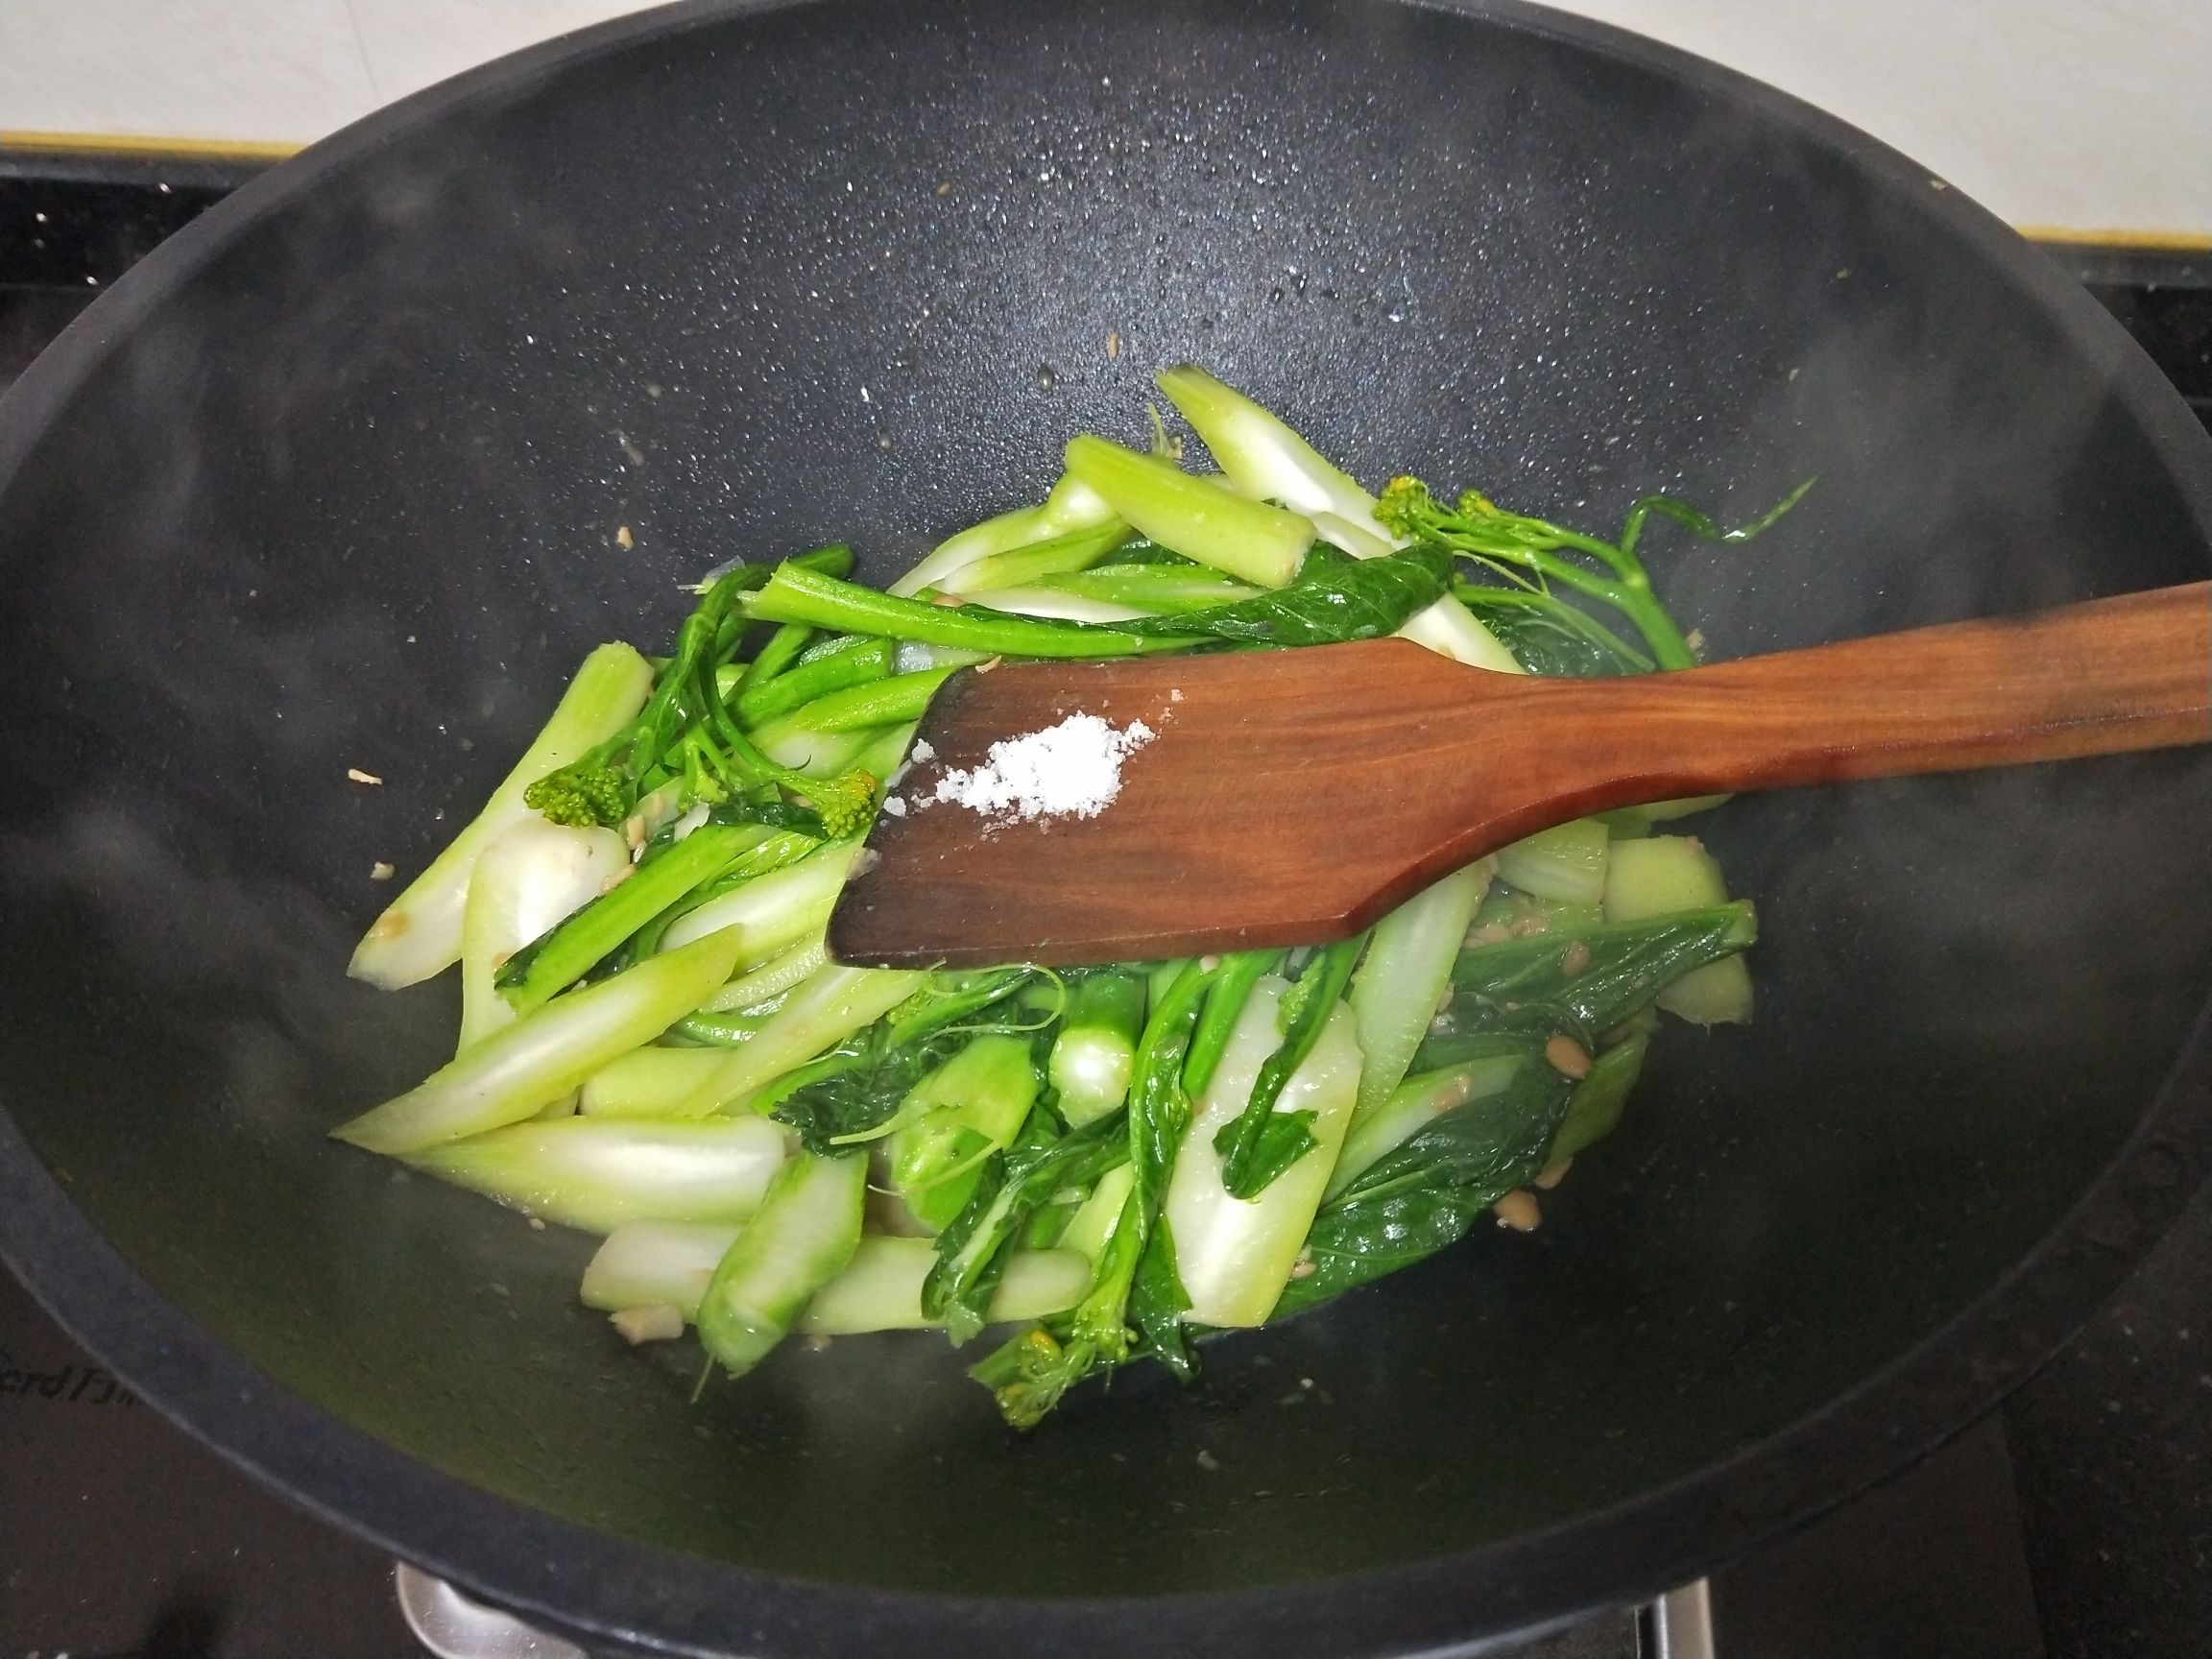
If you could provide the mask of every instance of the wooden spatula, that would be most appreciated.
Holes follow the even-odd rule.
[[[1503,845],[1572,817],[1651,801],[1890,775],[1967,769],[2212,741],[2212,582],[2084,603],[2029,617],[1953,624],[1655,676],[1554,681],[1470,670],[1398,638],[1311,649],[972,668],[945,685],[920,732],[934,758],[913,768],[896,789],[905,815],[882,817],[870,842],[878,859],[847,888],[829,927],[832,956],[852,964],[975,966],[1014,961],[1067,965],[1333,940],[1358,930],[1439,876]],[[1094,817],[992,818],[933,795],[946,771],[984,765],[993,743],[1049,728],[1079,711],[1157,733],[1122,760],[1120,794]]]

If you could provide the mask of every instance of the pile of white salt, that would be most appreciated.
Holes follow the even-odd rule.
[[[949,770],[936,783],[933,801],[959,805],[1000,821],[1028,821],[1060,816],[1094,817],[1103,811],[1120,793],[1122,761],[1134,751],[1154,739],[1156,733],[1141,719],[1119,729],[1095,714],[1076,713],[1046,729],[993,744],[982,766]]]

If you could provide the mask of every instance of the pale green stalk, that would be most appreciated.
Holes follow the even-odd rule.
[[[1051,587],[1030,586],[975,592],[967,596],[967,603],[1009,613],[1046,619],[1109,625],[1144,617],[1153,613],[1137,606],[1097,598]]]
[[[693,1318],[714,1273],[738,1234],[738,1224],[643,1221],[625,1224],[609,1234],[586,1268],[578,1293],[585,1306],[607,1311],[661,1306],[674,1306],[687,1322]]]
[[[670,1109],[675,1116],[699,1117],[738,1106],[776,1079],[873,1022],[919,989],[926,978],[925,972],[830,966],[791,992],[782,1005],[748,1042],[725,1054],[722,1065],[689,1095]]]
[[[508,958],[630,874],[632,867],[624,838],[609,829],[557,826],[531,812],[486,846],[471,874],[466,902],[461,958],[462,1008],[459,1049],[464,1049],[516,1020],[516,1010],[494,986],[495,974]]]
[[[1638,921],[1671,912],[1727,902],[1728,894],[1719,864],[1695,837],[1657,836],[1613,843],[1603,886],[1604,912],[1607,923]],[[1698,1024],[1749,1021],[1753,1007],[1753,988],[1747,965],[1741,955],[1732,955],[1692,970],[1668,985],[1656,998],[1658,1007]]]
[[[1361,558],[1392,547],[1394,541],[1373,517],[1374,497],[1271,412],[1195,364],[1186,363],[1163,371],[1154,381],[1207,445],[1220,469],[1241,493],[1257,500],[1274,500],[1292,512],[1308,516],[1329,514],[1365,539],[1362,544],[1344,548]]]
[[[1403,1079],[1446,990],[1473,917],[1491,880],[1490,861],[1482,860],[1443,878],[1396,909],[1378,924],[1348,996],[1363,1058],[1355,1124],[1381,1106]]]
[[[784,1137],[776,1123],[757,1118],[674,1122],[573,1117],[550,1121],[523,1123],[410,1154],[408,1164],[543,1219],[601,1234],[636,1221],[736,1222],[756,1212],[784,1158]]]
[[[584,1080],[579,1107],[585,1113],[618,1117],[648,1118],[665,1116],[676,1103],[685,1098],[709,1077],[725,1055],[719,1048],[645,1046],[614,1059]]]
[[[703,1005],[702,1012],[738,1011],[752,1008],[781,996],[808,978],[827,964],[826,935],[819,932],[747,973],[734,977]]]
[[[1096,1265],[1123,1215],[1127,1199],[1136,1180],[1135,1165],[1124,1163],[1108,1171],[1069,1219],[1056,1244],[1059,1248],[1077,1251]]]
[[[335,1138],[381,1153],[406,1153],[519,1121],[558,1099],[614,1058],[652,1040],[697,1007],[729,978],[739,946],[735,933],[725,931],[651,958],[605,981],[555,998],[461,1054],[417,1087],[331,1131]]]
[[[846,1269],[816,1293],[798,1321],[797,1330],[816,1335],[851,1334],[884,1330],[931,1328],[941,1323],[922,1313],[921,1295],[924,1282],[936,1260],[935,1241],[920,1238],[864,1237]],[[1090,1285],[1090,1262],[1076,1251],[1054,1249],[1011,1251],[990,1305],[988,1318],[995,1323],[1033,1319],[1063,1311],[1080,1300]]]
[[[1059,1109],[1071,1127],[1080,1127],[1122,1106],[1134,1070],[1136,1044],[1142,1028],[1146,1001],[1145,981],[1137,974],[1110,971],[1089,974],[1077,983],[1050,1052],[1047,1074],[1058,1094]]]
[[[662,934],[660,947],[664,952],[709,934],[733,929],[739,942],[735,967],[748,972],[820,934],[862,843],[855,839],[827,844],[797,862],[754,878],[679,916]]]
[[[1044,503],[995,517],[942,542],[887,589],[893,595],[909,596],[926,588],[942,586],[958,571],[983,558],[1029,546],[1077,531],[1104,526],[1114,519],[1113,510],[1095,492],[1070,476],[1059,479]]]
[[[910,1213],[931,1231],[941,1230],[956,1215],[974,1190],[983,1160],[1013,1142],[1041,1091],[1027,1037],[990,1033],[976,1036],[911,1089],[899,1107],[889,1150],[892,1182]]]
[[[475,817],[374,922],[354,951],[348,973],[385,989],[396,989],[431,977],[460,957],[467,891],[475,861],[493,840],[534,812],[522,801],[527,786],[621,732],[639,712],[652,689],[653,668],[633,647],[616,642],[596,648],[588,657],[541,733]]]
[[[1028,587],[1043,578],[1083,571],[1118,547],[1128,538],[1129,526],[1111,518],[1102,523],[1003,553],[983,556],[937,584],[940,589],[964,595],[978,595],[995,589]]]
[[[1155,381],[1200,436],[1233,485],[1251,498],[1275,501],[1308,517],[1318,537],[1359,558],[1372,558],[1403,545],[1374,518],[1375,497],[1271,412],[1195,365],[1184,363],[1162,373]],[[1409,620],[1400,635],[1462,663],[1496,671],[1521,673],[1519,662],[1461,602],[1446,595]]]
[[[1066,453],[1068,470],[1105,498],[1116,513],[1159,544],[1226,573],[1272,589],[1289,583],[1315,538],[1312,525],[1299,515],[1236,494],[1189,474],[1162,457],[1136,452],[1094,435],[1083,434],[1070,441]]]
[[[1278,1114],[1306,1111],[1315,1114],[1309,1130],[1317,1143],[1250,1200],[1236,1199],[1226,1190],[1214,1136],[1244,1110],[1261,1067],[1283,1039],[1277,1014],[1286,985],[1271,975],[1257,982],[1210,1082],[1193,1106],[1191,1122],[1174,1160],[1165,1208],[1192,1323],[1221,1328],[1262,1324],[1282,1293],[1317,1211],[1356,1103],[1360,1061],[1353,1014],[1341,1004],[1331,1014],[1311,1052],[1286,1083],[1274,1109]]]
[[[697,1310],[698,1330],[708,1352],[733,1375],[749,1371],[781,1340],[813,1295],[846,1269],[861,1241],[868,1159],[859,1155],[826,1157],[802,1152],[781,1170],[756,1215],[741,1231],[719,1265]]]
[[[1501,849],[1495,856],[1499,878],[1519,890],[1544,899],[1582,902],[1597,902],[1606,890],[1608,861],[1614,847],[1627,843],[1612,843],[1605,825],[1598,819],[1578,819],[1553,827]]]

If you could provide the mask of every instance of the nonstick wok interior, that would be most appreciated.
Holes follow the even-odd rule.
[[[1531,1238],[1487,1237],[1307,1319],[1209,1345],[1201,1388],[1133,1373],[1017,1437],[932,1334],[796,1346],[692,1405],[693,1346],[630,1352],[572,1293],[590,1244],[324,1141],[324,1129],[429,1070],[451,1042],[450,983],[387,997],[342,977],[349,943],[389,895],[372,866],[412,874],[482,799],[590,643],[667,635],[701,567],[849,539],[880,582],[950,529],[1039,495],[1077,429],[1141,440],[1151,372],[1192,356],[1284,413],[1371,484],[1397,469],[1596,526],[1660,487],[1741,520],[1815,472],[1816,489],[1767,540],[1722,548],[1653,532],[1661,590],[1722,657],[2203,576],[2208,461],[2115,328],[1937,180],[1748,85],[1529,12],[1469,17],[1386,6],[920,4],[660,19],[399,110],[252,188],[98,306],[10,403],[0,448],[0,843],[5,858],[0,1095],[27,1145],[132,1271],[288,1392],[463,1483],[595,1532],[672,1551],[669,1628],[700,1625],[717,1562],[836,1585],[1016,1598],[1231,1591],[1410,1565],[1572,1526],[1609,1592],[1648,1589],[1653,1546],[1601,1541],[1621,1516],[1864,1387],[1986,1296],[2054,1232],[2147,1114],[2212,988],[2212,771],[2193,753],[1745,800],[1699,827],[1763,916],[1754,1025],[1666,1031],[1621,1133],[1581,1159]],[[1876,1473],[1880,1458],[1771,1461],[1761,1501],[1675,1543],[1718,1551]],[[354,1454],[276,1477],[406,1551],[426,1544],[360,1515]],[[1958,1422],[1957,1403],[1898,1402],[1898,1459]],[[7,1246],[82,1327],[95,1307],[19,1233]],[[1985,1396],[2034,1358],[1998,1345]],[[1468,1626],[1536,1612],[1501,1593]]]

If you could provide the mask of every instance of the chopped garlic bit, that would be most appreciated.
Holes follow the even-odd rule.
[[[383,881],[392,879],[396,874],[396,866],[390,862],[379,860],[373,864],[370,876],[373,880]]]
[[[382,778],[356,767],[347,768],[347,776],[349,781],[366,785],[380,785],[384,781]]]
[[[685,1322],[681,1309],[671,1304],[659,1304],[645,1307],[621,1310],[610,1314],[610,1321],[626,1341],[634,1345],[652,1341],[672,1339],[683,1335]]]
[[[1527,1233],[1535,1230],[1541,1223],[1541,1211],[1537,1200],[1530,1191],[1520,1190],[1508,1193],[1497,1201],[1493,1209],[1501,1225],[1512,1231]]]
[[[1571,1037],[1561,1034],[1551,1037],[1544,1050],[1546,1060],[1555,1070],[1569,1078],[1578,1080],[1589,1075],[1592,1065],[1590,1054]]]

